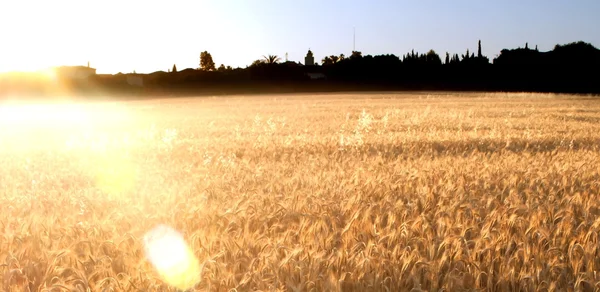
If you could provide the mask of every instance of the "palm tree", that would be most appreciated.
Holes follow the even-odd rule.
[[[282,59],[276,55],[269,55],[267,56],[263,56],[265,63],[270,64],[275,64],[277,63]]]

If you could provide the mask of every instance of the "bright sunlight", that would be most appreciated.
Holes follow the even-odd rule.
[[[178,1],[175,5],[157,1],[118,1],[114,0],[100,1],[83,1],[63,0],[53,1],[34,0],[30,1],[0,1],[0,27],[12,27],[3,31],[2,50],[0,57],[0,73],[13,71],[32,72],[58,66],[83,66],[90,62],[91,67],[97,68],[99,74],[110,73],[148,73],[171,68],[175,62],[179,68],[197,68],[199,52],[210,49],[217,62],[235,66],[244,66],[264,54],[261,48],[265,42],[256,23],[245,20],[243,27],[256,31],[252,35],[240,32],[240,22],[247,13],[245,7],[251,5],[241,2],[223,3],[211,1]],[[241,43],[247,48],[242,51],[238,50]],[[217,31],[213,23],[219,23]],[[212,29],[198,29],[209,26]]]
[[[4,105],[0,106],[0,125],[6,126],[17,127],[25,125],[43,127],[53,127],[71,125],[81,125],[91,122],[91,113],[86,111],[80,106],[69,104],[70,105],[58,104],[15,104],[11,105]]]

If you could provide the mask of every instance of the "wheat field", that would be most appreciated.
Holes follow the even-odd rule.
[[[600,101],[599,97],[520,93],[413,93],[391,94],[350,94],[241,96],[140,101],[34,105],[2,105],[0,111],[0,291],[226,291],[598,291],[600,287]],[[181,246],[165,244],[151,250],[149,234],[157,228],[171,228],[180,234],[190,252],[184,253]],[[151,261],[160,258],[174,261],[167,266]]]

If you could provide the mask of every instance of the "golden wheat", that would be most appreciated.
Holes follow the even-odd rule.
[[[416,93],[412,94],[361,94],[351,95],[226,97],[94,104],[78,109],[93,117],[84,122],[69,120],[60,124],[12,122],[0,123],[0,287],[2,291],[176,291],[159,276],[144,254],[143,236],[154,227],[163,224],[180,231],[201,264],[195,291],[453,291],[480,289],[491,291],[591,291],[600,289],[600,200],[600,101],[595,97],[532,94]]]

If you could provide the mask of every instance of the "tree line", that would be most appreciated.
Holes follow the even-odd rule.
[[[403,54],[364,55],[359,51],[353,51],[348,56],[344,54],[325,56],[315,65],[307,66],[299,62],[283,61],[278,55],[266,55],[243,68],[234,68],[222,64],[217,67],[210,53],[206,50],[200,53],[198,67],[179,70],[174,64],[171,69],[144,75],[144,87],[136,87],[127,83],[127,74],[118,74],[110,76],[96,76],[81,84],[70,81],[69,86],[76,92],[90,92],[106,94],[179,95],[246,93],[375,90],[459,90],[600,93],[600,51],[592,45],[582,41],[556,46],[551,51],[543,52],[526,44],[522,48],[504,49],[492,60],[482,54],[482,44],[480,40],[475,51],[466,50],[461,54],[445,53],[442,57],[432,49],[424,54],[412,50]],[[18,88],[18,84],[27,84],[27,88],[37,88],[36,94],[45,87],[21,81],[28,79],[20,77],[7,82],[7,78],[0,78],[0,96],[8,88]]]
[[[277,55],[266,55],[244,68],[233,69],[222,65],[216,68],[209,52],[202,51],[198,70],[189,70],[172,75],[162,75],[158,73],[157,84],[168,84],[194,87],[194,84],[205,87],[248,83],[287,86],[299,91],[313,89],[318,90],[330,88],[339,89],[401,89],[523,91],[600,93],[600,51],[592,45],[582,41],[556,46],[551,51],[545,52],[539,51],[537,47],[530,48],[528,42],[522,47],[511,49],[504,49],[492,60],[482,54],[482,42],[478,41],[476,52],[468,50],[461,54],[453,54],[445,53],[442,57],[432,49],[423,54],[412,50],[401,55],[390,54],[374,55],[364,55],[359,51],[354,51],[348,56],[343,54],[326,56],[315,66],[304,66],[299,62],[283,61]],[[310,73],[319,73],[325,79],[311,80]]]

